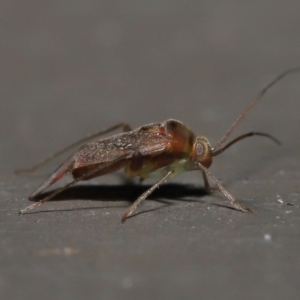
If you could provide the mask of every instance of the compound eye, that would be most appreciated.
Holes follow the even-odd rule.
[[[196,154],[197,156],[201,156],[203,153],[203,147],[201,143],[197,143],[196,148]]]

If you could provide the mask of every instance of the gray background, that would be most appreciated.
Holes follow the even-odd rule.
[[[215,299],[298,299],[300,291],[299,180],[299,118],[300,74],[291,75],[271,90],[235,132],[235,135],[254,130],[272,133],[284,143],[281,147],[259,137],[243,141],[215,159],[211,170],[237,199],[254,210],[255,214],[245,214],[226,208],[227,203],[219,192],[205,196],[201,174],[197,172],[186,173],[163,186],[139,210],[139,214],[120,226],[120,219],[125,208],[153,182],[149,180],[140,186],[125,182],[120,174],[110,174],[76,187],[60,197],[63,201],[48,202],[36,213],[18,216],[18,210],[30,204],[26,197],[65,159],[59,159],[33,175],[13,176],[13,170],[31,166],[49,154],[90,133],[125,120],[134,127],[172,117],[183,121],[198,134],[207,136],[213,144],[221,137],[241,111],[263,86],[285,69],[300,65],[300,1],[112,1],[91,0],[79,1],[0,1],[0,152],[1,197],[0,220],[0,299],[7,299]]]

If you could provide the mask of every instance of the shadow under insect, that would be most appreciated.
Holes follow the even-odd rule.
[[[49,201],[79,200],[87,200],[107,202],[116,201],[124,201],[133,202],[144,192],[152,186],[150,185],[138,185],[126,183],[122,185],[89,185],[81,184],[70,188],[57,195]],[[203,188],[190,185],[170,183],[161,186],[150,195],[147,199],[150,200],[154,200],[167,206],[173,205],[173,201],[198,202],[203,203],[212,202],[210,201],[204,201],[202,198],[210,193]],[[53,193],[53,190],[38,195],[38,196],[30,200],[36,202],[44,198]],[[78,208],[78,207],[73,210],[88,209],[94,209],[97,207],[88,207]],[[143,211],[136,214],[142,213],[147,211]],[[159,207],[150,210],[159,209]]]

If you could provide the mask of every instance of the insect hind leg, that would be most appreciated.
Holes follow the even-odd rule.
[[[84,179],[96,172],[99,171],[100,167],[98,167],[93,170],[83,175],[78,177],[62,187],[55,191],[50,194],[50,195],[35,203],[26,207],[25,209],[21,210],[20,210],[19,214],[21,215],[26,212],[41,205],[46,202],[50,200],[65,190],[72,186],[79,181]],[[41,186],[37,190],[34,194],[32,195],[36,197],[42,191],[50,185],[51,184],[46,184],[50,182],[51,182],[51,178],[56,174],[54,174]],[[72,170],[72,168],[69,169]],[[64,175],[63,173],[62,176]]]
[[[73,158],[72,158],[65,163],[47,179],[42,185],[38,187],[36,191],[32,193],[29,197],[29,200],[32,200],[38,196],[42,192],[47,188],[69,173],[73,170],[74,162]]]
[[[121,128],[123,132],[131,131],[132,130],[129,124],[125,123],[119,123],[106,129],[89,135],[75,142],[55,153],[47,157],[43,160],[32,167],[27,169],[23,169],[15,170],[15,175],[26,173],[32,173],[39,169],[61,155],[71,150],[72,149],[81,145],[84,143],[96,138],[102,135],[107,134],[120,128]]]
[[[79,181],[85,180],[86,179],[96,174],[103,169],[104,169],[110,165],[112,163],[108,163],[104,165],[101,165],[83,174],[67,184],[53,192],[48,196],[37,202],[29,206],[28,206],[24,209],[19,211],[20,216],[21,215],[26,212],[41,205],[42,204],[50,200]],[[38,188],[36,192],[35,192],[30,196],[33,198],[40,194],[41,192],[53,183],[60,179],[60,178],[68,173],[73,169],[73,165],[74,163],[73,159],[70,159],[70,161],[65,163],[62,167],[61,167],[42,185]],[[125,155],[116,159],[113,163],[117,163],[122,160],[127,158],[126,157]]]

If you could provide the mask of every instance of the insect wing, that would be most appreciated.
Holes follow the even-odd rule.
[[[124,157],[124,159],[129,159],[138,151],[143,156],[158,154],[166,150],[170,147],[170,138],[166,136],[150,133],[135,131],[120,134],[94,142],[87,144],[78,152],[74,155],[75,167],[106,163],[112,162],[120,157]]]

